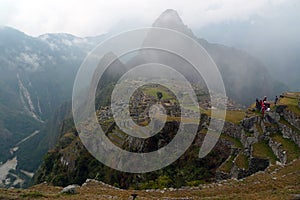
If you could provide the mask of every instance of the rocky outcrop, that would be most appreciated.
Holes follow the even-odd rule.
[[[70,185],[64,188],[63,189],[60,193],[63,194],[76,194],[77,193],[76,188],[80,186],[77,185]]]
[[[245,130],[249,132],[253,132],[253,128],[255,123],[259,122],[259,118],[258,116],[254,116],[252,117],[243,119],[241,123],[241,124]]]
[[[268,112],[267,112],[265,116],[266,123],[267,122],[273,124],[274,124],[278,123],[280,119],[280,115],[276,112],[272,111]]]
[[[293,140],[299,147],[299,134],[298,134],[288,126],[284,125],[280,123],[280,112],[283,117],[287,106],[278,106],[276,111],[271,111],[267,112],[263,120],[260,116],[255,116],[246,118],[241,121],[240,125],[235,124],[228,122],[226,122],[222,133],[228,135],[237,139],[242,142],[244,154],[248,157],[249,165],[248,169],[239,168],[236,164],[235,161],[237,157],[236,154],[230,154],[236,158],[232,162],[232,166],[230,171],[226,171],[218,170],[216,174],[216,180],[222,180],[230,178],[236,178],[238,179],[243,178],[259,171],[263,171],[269,166],[270,162],[268,158],[263,158],[253,157],[252,153],[253,149],[253,144],[259,142],[266,141],[281,164],[285,165],[287,162],[287,156],[286,151],[282,149],[282,144],[277,142],[272,139],[272,135],[282,131],[284,137]],[[290,115],[290,119],[295,119],[295,117]],[[228,160],[223,163],[230,162]],[[218,169],[222,169],[222,165],[221,167]]]
[[[300,130],[300,116],[293,112],[288,109],[286,105],[280,105],[276,108],[276,112],[280,114],[280,116],[281,116],[292,125],[296,127],[296,128]],[[298,105],[299,107],[299,103],[300,103],[299,101]]]
[[[270,138],[268,143],[272,150],[276,156],[284,166],[287,162],[287,156],[286,151],[282,149],[282,144],[273,140],[274,139]]]
[[[267,123],[268,124],[264,124],[262,127],[265,141],[266,139],[267,141],[269,137],[267,137],[271,135],[271,134],[279,132],[279,128],[278,128],[277,124],[273,124]]]
[[[225,122],[224,125],[222,132],[223,133],[232,137],[241,139],[243,130],[241,127],[233,123],[229,122]]]
[[[290,126],[280,123],[279,124],[278,123],[279,127],[279,128],[284,138],[290,139],[291,140],[297,144],[300,149],[300,131],[295,128],[291,128]]]
[[[259,159],[251,158],[252,152],[251,154],[252,145],[259,141],[260,135],[259,131],[257,130],[256,125],[261,123],[261,119],[257,116],[246,118],[241,121],[240,125],[234,124],[235,123],[225,122],[225,124],[222,133],[237,139],[242,143],[243,147],[243,152],[249,159],[249,169],[239,168],[235,162],[237,156],[240,151],[232,151],[230,156],[223,164],[227,162],[231,162],[229,159],[233,157],[236,158],[232,161],[232,166],[230,171],[217,170],[216,175],[216,180],[223,180],[231,178],[235,178],[240,179],[248,176],[258,171],[263,170],[270,165],[263,159]],[[250,136],[245,133],[245,131],[251,134]],[[218,169],[222,169],[222,165],[221,167]]]
[[[246,136],[245,131],[244,131],[242,126],[234,124],[234,123],[229,122],[225,122],[222,133],[234,138],[237,138],[240,142],[241,140],[242,145],[244,146],[246,150],[249,149],[250,149],[250,143],[251,145],[254,139],[252,137],[252,139]]]
[[[237,165],[234,165],[231,171],[231,178],[241,179],[250,175],[251,175],[251,171],[248,169],[240,168],[239,169]]]
[[[300,130],[300,116],[296,115],[296,113],[292,112],[289,110],[285,109],[283,113],[283,117],[292,125],[296,127],[296,128]]]

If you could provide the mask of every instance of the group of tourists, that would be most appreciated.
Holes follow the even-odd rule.
[[[262,100],[258,100],[258,98],[256,98],[256,107],[262,114],[263,117],[266,111],[267,112],[271,110],[270,105],[272,104],[267,100],[267,96],[265,96]],[[275,99],[274,103],[275,105],[276,106],[278,102],[279,98],[278,100],[278,96],[276,96]]]

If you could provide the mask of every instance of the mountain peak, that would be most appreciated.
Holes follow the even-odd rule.
[[[165,18],[169,18],[167,17],[174,19],[176,19],[182,23],[182,21],[177,11],[172,9],[168,9],[164,11],[160,16],[160,17]]]
[[[0,32],[1,34],[14,35],[25,36],[26,34],[12,27],[6,26],[0,26]]]
[[[153,24],[152,26],[155,27],[166,28],[175,30],[183,33],[188,35],[192,37],[194,37],[193,33],[192,32],[183,22],[177,11],[172,9],[167,9],[159,16]]]

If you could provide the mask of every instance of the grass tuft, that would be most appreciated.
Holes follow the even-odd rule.
[[[47,197],[41,193],[37,191],[33,191],[28,193],[22,194],[19,196],[22,198],[28,198],[29,199],[36,198]]]
[[[238,168],[243,169],[248,169],[249,167],[249,162],[248,158],[245,154],[241,153],[239,153],[235,161],[235,162],[238,167]]]

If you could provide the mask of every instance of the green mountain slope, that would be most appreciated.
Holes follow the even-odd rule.
[[[75,130],[71,128],[65,131],[56,148],[48,152],[40,168],[34,178],[35,183],[47,182],[55,185],[64,186],[71,184],[82,184],[87,178],[93,178],[119,187],[140,189],[149,188],[180,187],[186,185],[197,185],[215,180],[222,180],[232,178],[244,178],[258,171],[262,171],[271,165],[280,165],[284,166],[292,162],[300,157],[300,139],[299,135],[300,127],[297,123],[298,112],[300,108],[286,103],[294,99],[300,100],[299,93],[289,93],[283,95],[278,106],[272,107],[272,111],[268,112],[263,120],[258,112],[249,108],[250,111],[246,111],[245,116],[241,116],[238,111],[230,111],[219,141],[212,152],[208,156],[203,159],[198,158],[198,152],[207,130],[204,125],[208,123],[209,112],[202,114],[198,133],[193,144],[184,155],[179,158],[176,162],[169,166],[154,172],[143,174],[134,174],[118,172],[107,167],[102,164],[90,155],[82,144]],[[145,152],[152,151],[165,145],[171,139],[176,131],[177,124],[176,119],[172,119],[159,134],[143,141],[143,142],[125,135],[118,127],[114,127],[107,134],[111,141],[122,148],[132,151],[139,152]],[[109,122],[105,120],[99,123],[105,127],[106,122]],[[105,110],[99,110],[99,113],[107,111]],[[233,116],[236,116],[233,122]],[[297,116],[292,118],[289,116]]]

